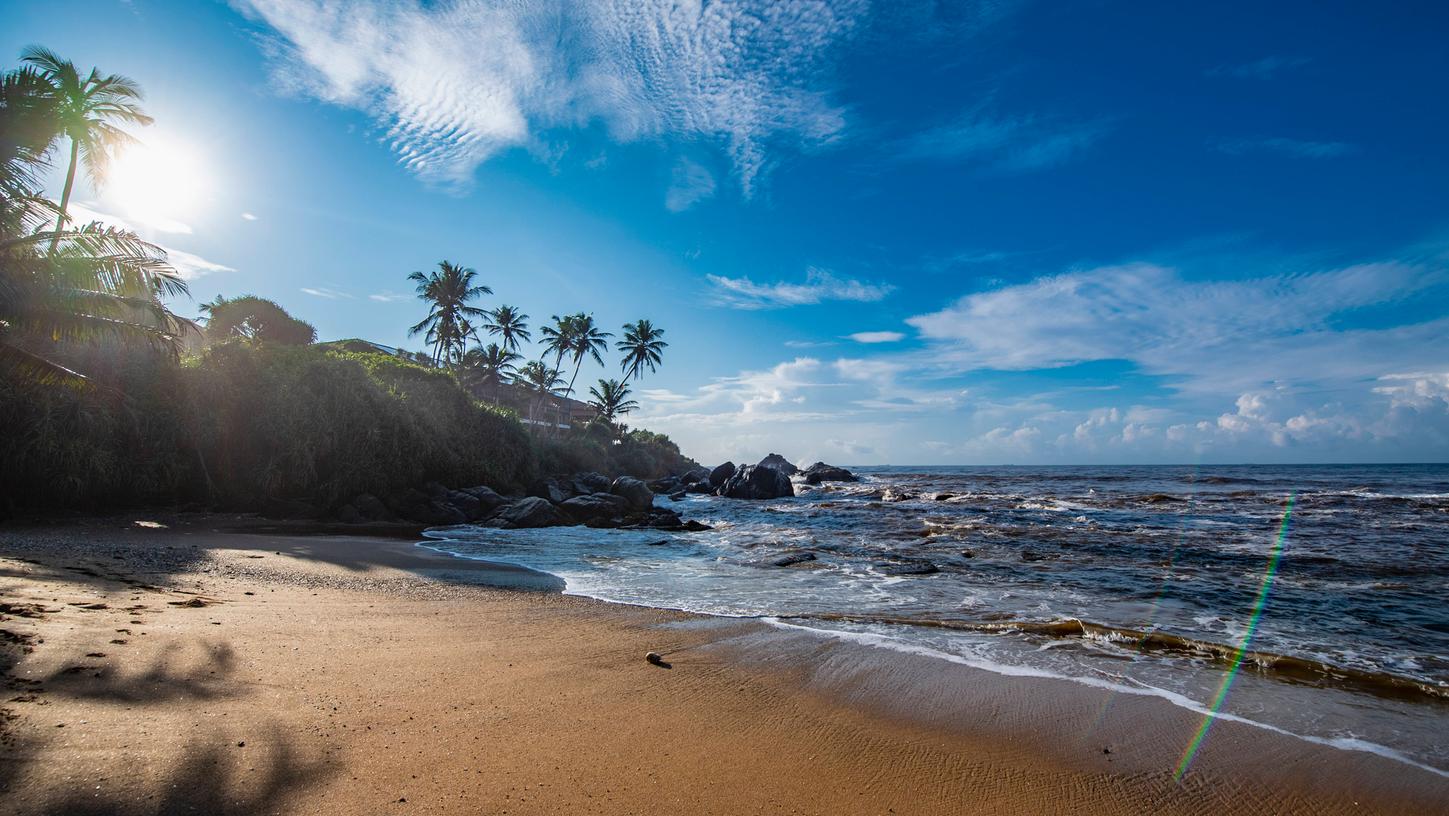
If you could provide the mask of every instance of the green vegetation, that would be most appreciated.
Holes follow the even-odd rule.
[[[504,491],[521,487],[541,474],[589,470],[651,479],[694,466],[667,437],[614,424],[636,406],[624,384],[602,380],[592,392],[597,418],[572,428],[562,410],[578,410],[568,399],[585,357],[602,364],[609,337],[584,313],[570,315],[542,330],[553,365],[538,360],[519,367],[519,344],[531,340],[526,316],[510,305],[486,311],[471,302],[490,291],[473,270],[445,261],[434,272],[410,275],[430,313],[411,332],[425,333],[432,354],[392,353],[362,339],[314,345],[316,331],[269,300],[251,295],[203,303],[205,330],[172,312],[166,302],[190,293],[162,250],[129,232],[97,224],[75,225],[66,211],[78,167],[83,163],[93,187],[101,184],[112,152],[135,139],[117,125],[151,123],[137,105],[141,89],[124,77],[81,71],[47,50],[26,50],[27,66],[0,75],[0,429],[0,511],[70,509],[92,511],[158,504],[255,510],[280,501],[303,501],[328,511],[364,492],[382,496],[434,480],[452,486],[485,484]],[[648,321],[638,321],[618,345],[627,379],[657,367],[664,344]],[[37,181],[61,145],[69,149],[68,173],[59,205],[40,196]],[[527,424],[497,399],[479,400],[479,389],[524,393],[531,422]],[[501,342],[468,348],[478,338],[477,324]],[[565,358],[574,365],[567,385],[561,372]],[[538,418],[547,404],[555,415]]]

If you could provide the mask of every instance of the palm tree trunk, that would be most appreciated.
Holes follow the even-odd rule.
[[[575,382],[580,370],[581,370],[582,358],[580,358],[576,364],[576,368],[574,373],[570,380],[564,396],[566,400],[571,398]],[[572,412],[570,409],[570,424],[572,417]]]
[[[78,164],[78,156],[79,146],[78,141],[72,138],[70,158],[67,175],[63,188],[60,204],[60,212],[58,216],[54,235],[51,242],[49,250],[52,255],[56,251],[60,237],[60,233],[64,227],[67,217],[68,202],[71,196]]]

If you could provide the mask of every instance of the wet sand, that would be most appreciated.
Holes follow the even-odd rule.
[[[712,814],[1215,813],[1431,813],[1449,807],[1449,779],[1368,754],[1340,751],[1230,722],[1218,722],[1184,780],[1172,773],[1200,718],[1157,699],[1119,695],[1055,680],[1011,677],[766,626],[563,597],[551,576],[440,555],[400,539],[218,531],[220,520],[199,517],[151,530],[125,520],[0,531],[0,668],[5,686],[0,719],[0,814],[175,813],[708,813]],[[644,662],[650,650],[663,653],[667,668]]]

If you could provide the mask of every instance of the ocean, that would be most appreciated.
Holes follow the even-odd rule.
[[[1449,777],[1449,465],[1312,466],[859,467],[860,483],[798,484],[795,498],[757,502],[693,495],[680,502],[656,500],[715,528],[697,533],[569,528],[505,531],[466,525],[429,530],[427,546],[460,556],[521,564],[563,577],[570,593],[616,602],[762,620],[1004,674],[1063,678],[1128,694],[1155,696],[1206,715],[1235,719],[1349,750],[1368,750]]]

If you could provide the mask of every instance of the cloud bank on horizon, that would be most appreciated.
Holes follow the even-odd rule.
[[[761,211],[800,226],[768,233],[788,251],[778,265],[700,260],[698,245],[679,254],[695,278],[698,308],[778,330],[768,361],[704,380],[698,367],[665,383],[646,380],[633,424],[669,433],[702,460],[737,458],[766,450],[850,462],[1314,461],[1449,459],[1449,215],[1442,206],[1397,232],[1371,207],[1396,201],[1390,175],[1412,148],[1383,142],[1417,124],[1427,144],[1445,123],[1410,104],[1400,124],[1346,128],[1351,109],[1309,116],[1304,83],[1324,85],[1342,56],[1310,42],[1234,44],[1205,39],[1200,53],[1152,64],[1166,98],[1200,100],[1204,120],[1170,133],[1153,97],[1133,108],[1116,71],[1141,72],[1133,55],[1091,48],[1107,95],[1073,103],[1090,70],[1069,77],[1037,51],[1015,63],[999,54],[967,84],[950,73],[982,30],[1022,23],[1024,3],[873,4],[860,0],[634,0],[577,2],[231,0],[263,28],[274,75],[297,95],[364,112],[402,165],[426,184],[466,192],[480,166],[515,149],[544,162],[578,133],[601,131],[612,145],[654,145],[659,155],[656,207],[675,222],[719,213],[716,241]],[[793,170],[813,160],[812,190],[813,222],[773,201]],[[1017,206],[1016,241],[974,225],[1012,194],[1041,206]],[[1219,216],[1275,187],[1303,192],[1235,224]],[[1331,208],[1361,207],[1362,235],[1311,229]],[[1413,78],[1394,67],[1354,91],[1378,104],[1390,78],[1411,87]],[[942,44],[948,60],[912,62],[908,50]],[[832,215],[871,197],[848,226],[833,230]],[[380,286],[358,293],[379,304],[400,299]],[[1074,220],[1122,228],[1107,239]],[[323,300],[346,296],[327,286],[302,289]],[[997,198],[973,207],[969,193],[989,188]],[[671,330],[673,356],[696,354]],[[1017,81],[1036,66],[1047,79]]]

